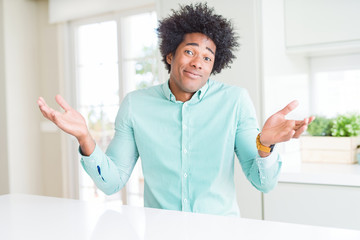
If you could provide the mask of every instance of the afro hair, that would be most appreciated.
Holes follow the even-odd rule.
[[[180,4],[180,9],[176,11],[172,9],[172,15],[159,21],[159,26],[157,30],[160,43],[160,50],[162,57],[162,61],[166,64],[166,69],[170,72],[171,65],[166,62],[166,56],[171,53],[175,54],[177,48],[184,38],[184,35],[190,33],[202,33],[211,39],[216,44],[215,60],[213,68],[211,73],[213,74],[220,73],[222,69],[230,67],[230,65],[236,57],[233,52],[239,47],[238,37],[234,32],[231,22],[220,15],[215,14],[213,8],[209,8],[206,3],[198,3],[182,6]]]

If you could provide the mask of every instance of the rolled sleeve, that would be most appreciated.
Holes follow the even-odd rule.
[[[271,168],[275,166],[276,168],[276,163],[281,162],[281,159],[279,154],[275,152],[266,157],[262,158],[261,157],[257,158],[256,162],[260,170],[261,169],[267,169]]]
[[[260,181],[259,181],[257,186],[256,187],[256,188],[265,193],[266,193],[272,190],[277,184],[280,171],[282,163],[281,158],[279,154],[275,152],[274,152],[268,156],[264,158],[258,157],[255,162],[257,166],[258,171],[253,171],[255,173],[257,172],[258,177]]]
[[[81,160],[80,161],[83,167],[88,174],[90,174],[89,172],[91,172],[97,168],[97,162],[99,162],[102,158],[103,153],[101,149],[99,148],[97,144],[96,143],[94,151],[88,156],[83,155],[81,151],[81,148],[79,147],[78,151],[81,156]],[[91,176],[95,175],[93,174],[91,174]],[[96,173],[98,172],[96,171],[95,171]]]
[[[120,177],[116,166],[102,150],[96,144],[94,152],[89,156],[82,156],[80,162],[84,169],[87,173],[93,180],[96,186],[100,189],[106,194],[109,195],[119,191],[123,184],[119,181]],[[78,153],[82,154],[81,153],[80,148]]]

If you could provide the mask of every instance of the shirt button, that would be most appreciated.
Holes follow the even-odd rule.
[[[186,202],[187,204],[187,199],[186,198],[183,200],[185,204]]]
[[[187,173],[185,173],[184,175],[185,179],[187,177]]]
[[[185,148],[184,151],[185,155],[187,152],[187,150]]]
[[[185,125],[183,125],[183,129],[186,129],[188,127]]]

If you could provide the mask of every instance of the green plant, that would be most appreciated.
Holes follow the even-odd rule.
[[[333,124],[331,130],[331,135],[334,136],[341,137],[346,136],[344,137],[351,136],[356,136],[360,135],[360,115],[356,114],[348,114],[346,115],[339,115],[333,122]]]
[[[309,125],[307,131],[311,136],[330,136],[331,134],[332,123],[333,119],[331,119],[324,117],[320,116],[316,116],[315,120],[310,124]]]
[[[317,116],[313,122],[308,126],[307,132],[312,136],[326,136],[345,137],[356,136],[360,135],[360,114],[342,114],[344,115],[339,115],[335,118],[332,119],[320,116]]]

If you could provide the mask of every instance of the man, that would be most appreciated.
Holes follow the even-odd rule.
[[[274,144],[299,137],[313,118],[307,118],[302,121],[286,120],[284,116],[297,106],[297,102],[292,102],[267,120],[260,135],[254,109],[246,90],[210,80],[209,75],[218,73],[230,64],[235,57],[233,52],[238,46],[237,39],[230,22],[221,16],[214,14],[212,9],[205,4],[196,4],[181,7],[179,11],[173,11],[172,15],[162,20],[158,29],[160,41],[160,50],[165,64],[170,74],[169,82],[146,89],[135,91],[127,95],[121,105],[115,123],[115,135],[105,154],[98,147],[90,135],[83,117],[73,109],[59,95],[55,98],[65,112],[61,113],[49,108],[43,99],[39,98],[38,103],[43,115],[65,131],[78,139],[82,156],[81,163],[85,170],[92,178],[98,187],[108,195],[120,190],[127,182],[138,158],[141,157],[145,182],[144,191],[145,206],[167,209],[227,215],[239,215],[234,184],[234,152],[236,153],[244,173],[250,182],[260,191],[267,192],[275,187],[281,164],[278,154],[272,152]]]

